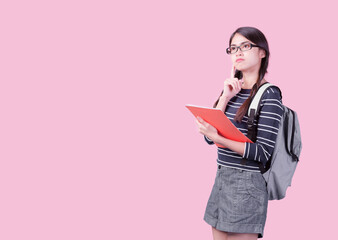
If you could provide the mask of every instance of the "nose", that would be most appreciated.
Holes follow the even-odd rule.
[[[239,56],[243,56],[243,53],[241,49],[239,48],[236,53],[236,57]]]

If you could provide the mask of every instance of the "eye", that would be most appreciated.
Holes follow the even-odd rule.
[[[243,44],[242,48],[245,49],[249,49],[250,47],[250,43],[246,43],[244,44]]]
[[[231,51],[235,51],[236,49],[236,47],[235,46],[231,46],[230,49]]]

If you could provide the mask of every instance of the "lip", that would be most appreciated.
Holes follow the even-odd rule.
[[[244,61],[244,59],[237,59],[236,62]]]

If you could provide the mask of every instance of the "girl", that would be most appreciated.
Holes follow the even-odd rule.
[[[260,105],[259,118],[253,123],[257,130],[256,141],[252,143],[237,142],[220,136],[215,128],[199,117],[196,121],[199,131],[204,137],[208,144],[220,143],[224,148],[218,147],[217,169],[215,181],[205,211],[204,220],[212,226],[212,232],[214,240],[232,240],[236,239],[247,240],[262,238],[266,221],[268,198],[266,184],[259,167],[261,162],[265,166],[273,151],[280,121],[283,114],[281,94],[276,87],[270,86],[263,95]],[[261,31],[253,27],[240,27],[230,37],[229,46],[226,51],[230,56],[233,64],[230,78],[225,80],[223,91],[213,107],[221,109],[240,131],[247,136],[247,111],[251,101],[260,86],[268,81],[264,78],[267,69],[270,55],[267,40]]]

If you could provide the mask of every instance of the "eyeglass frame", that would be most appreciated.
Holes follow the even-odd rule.
[[[243,52],[248,51],[252,49],[252,47],[260,47],[260,46],[253,44],[249,42],[244,42],[242,43],[238,46],[234,45],[227,48],[226,49],[226,53],[228,54],[232,54],[237,53],[239,49]],[[248,44],[250,45],[250,49],[244,50],[244,51],[241,49],[240,49],[242,45],[245,45],[243,44]],[[230,52],[230,47],[236,47],[236,51],[233,53]]]

